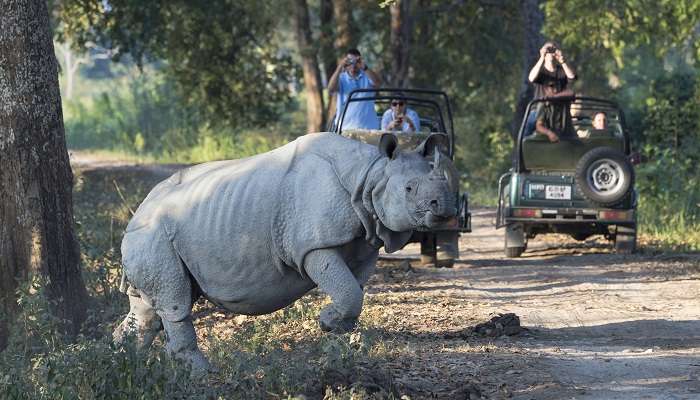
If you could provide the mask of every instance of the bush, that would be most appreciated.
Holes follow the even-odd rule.
[[[652,83],[653,97],[647,98],[640,113],[641,119],[639,126],[641,133],[637,138],[641,153],[649,161],[638,168],[637,188],[639,195],[640,230],[662,246],[676,249],[693,250],[700,250],[700,170],[698,166],[700,159],[700,87],[695,75],[678,72],[660,78]]]

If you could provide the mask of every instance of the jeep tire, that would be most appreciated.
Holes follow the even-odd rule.
[[[504,252],[506,257],[511,258],[519,257],[526,250],[527,244],[523,224],[515,223],[506,225],[505,235]]]
[[[599,147],[589,151],[580,158],[575,170],[576,186],[585,199],[598,206],[605,207],[610,207],[620,203],[627,197],[634,184],[634,171],[630,162],[622,152],[609,147]]]
[[[614,248],[616,253],[623,254],[630,254],[635,252],[636,248],[637,232],[636,228],[636,224],[630,226],[626,226],[620,225],[616,226],[616,232],[614,238]]]
[[[421,248],[421,258],[420,265],[427,266],[431,266],[437,268],[450,268],[454,266],[455,259],[459,258],[458,242],[459,234],[456,232],[430,232],[424,234],[420,242]]]

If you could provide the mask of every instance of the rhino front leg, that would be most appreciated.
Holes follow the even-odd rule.
[[[169,321],[163,318],[164,329],[166,334],[166,350],[176,358],[190,364],[193,376],[201,376],[205,374],[209,371],[215,371],[197,345],[197,339],[191,317],[187,316],[184,320],[175,322]]]
[[[322,330],[341,333],[351,331],[355,327],[362,308],[363,298],[363,292],[356,278],[350,270],[343,259],[337,251],[332,249],[320,249],[309,252],[305,259],[305,270],[307,274],[321,290],[331,297],[332,303],[321,311],[319,321]]]

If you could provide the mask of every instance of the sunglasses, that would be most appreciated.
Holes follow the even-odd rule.
[[[391,103],[392,106],[403,106],[405,103],[401,101],[396,101]]]

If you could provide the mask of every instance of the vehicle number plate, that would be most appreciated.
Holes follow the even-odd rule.
[[[555,185],[546,185],[545,197],[546,199],[567,200],[571,200],[571,186]]]

